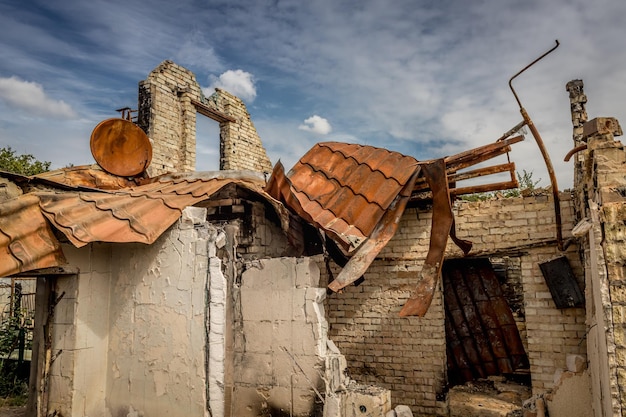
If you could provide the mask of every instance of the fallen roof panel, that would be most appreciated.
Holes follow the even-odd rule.
[[[318,143],[299,160],[286,176],[282,170],[282,166],[277,166],[268,185],[267,189],[274,198],[281,199],[298,214],[332,235],[349,252],[354,250],[370,235],[401,192],[411,180],[418,169],[418,161],[414,158],[380,148],[368,146],[333,142]]]

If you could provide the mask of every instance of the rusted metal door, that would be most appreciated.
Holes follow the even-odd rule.
[[[501,289],[500,284],[488,259],[456,259],[445,262],[442,270],[446,319],[446,331],[449,381],[453,385],[493,375],[509,374],[521,369],[528,368],[529,364],[515,320]]]

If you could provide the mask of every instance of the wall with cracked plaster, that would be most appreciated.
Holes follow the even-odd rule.
[[[197,416],[208,415],[206,408],[206,376],[205,359],[206,333],[205,329],[208,253],[209,234],[205,223],[206,211],[200,208],[186,208],[180,221],[151,245],[116,245],[113,249],[109,318],[109,353],[107,383],[107,407],[112,416],[127,416],[135,410],[140,415]]]
[[[241,308],[240,327],[243,337],[236,337],[233,396],[230,415],[239,417],[256,416],[271,410],[294,416],[307,416],[312,414],[316,402],[317,392],[324,393],[323,368],[326,345],[327,324],[322,303],[326,293],[324,285],[320,285],[320,272],[315,262],[309,258],[277,258],[248,263],[242,275],[240,291]]]
[[[108,311],[109,307],[109,288],[111,277],[111,244],[92,244],[78,250],[70,245],[64,245],[63,250],[70,265],[78,267],[81,271],[80,276],[61,276],[54,279],[54,291],[57,297],[62,296],[55,307],[52,322],[52,343],[49,385],[49,397],[48,410],[50,414],[57,410],[58,415],[69,416],[102,415],[105,405],[106,380],[109,333]]]
[[[210,243],[216,241],[217,233],[206,225],[206,210],[201,208],[186,208],[181,219],[152,245],[132,244],[91,244],[79,249],[68,246],[63,248],[70,264],[80,269],[80,276],[56,277],[55,294],[65,293],[54,309],[52,361],[49,388],[49,412],[58,411],[62,416],[120,417],[146,415],[193,416],[207,416],[207,284]]]

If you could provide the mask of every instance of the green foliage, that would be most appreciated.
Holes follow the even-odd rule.
[[[0,170],[19,174],[27,176],[35,175],[49,170],[51,162],[47,161],[39,161],[32,154],[17,155],[15,150],[10,147],[0,148]]]
[[[494,198],[498,195],[507,198],[518,197],[525,194],[531,193],[535,190],[541,179],[535,181],[532,179],[533,173],[523,170],[522,174],[516,172],[519,184],[518,188],[507,190],[500,192],[490,192],[469,194],[460,197],[461,200],[468,201],[485,201]]]
[[[25,310],[21,306],[21,287],[17,284],[12,308],[9,309],[11,314],[4,314],[0,325],[0,397],[14,397],[23,395],[27,389],[25,382],[19,377],[19,362],[9,359],[12,352],[20,346],[20,341],[24,342],[25,338]],[[23,342],[21,347],[25,347]]]

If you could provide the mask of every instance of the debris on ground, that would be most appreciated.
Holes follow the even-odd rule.
[[[491,376],[486,379],[481,379],[451,388],[448,394],[450,417],[522,417],[523,413],[522,408],[523,402],[531,396],[531,390],[529,386],[511,381],[502,376]]]

